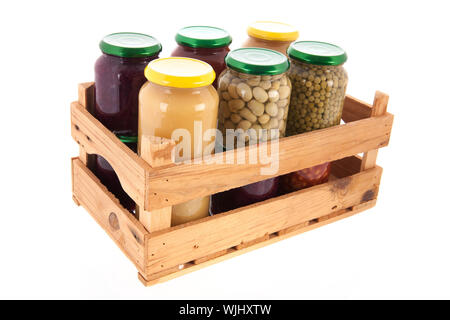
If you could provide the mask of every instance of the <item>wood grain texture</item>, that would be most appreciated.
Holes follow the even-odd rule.
[[[175,141],[169,139],[158,137],[143,135],[139,143],[140,149],[140,157],[148,163],[153,169],[174,163],[174,155]],[[159,209],[147,210],[142,207],[138,207],[137,212],[138,212],[139,220],[149,232],[153,232],[170,228],[171,222],[172,207],[170,205]],[[148,196],[148,190],[145,195]],[[145,189],[149,189],[147,185]]]
[[[147,195],[146,208],[154,209],[185,202],[190,200],[263,180],[330,161],[339,159],[388,145],[392,123],[393,116],[388,114],[380,117],[365,119],[329,128],[281,139],[279,143],[279,171],[273,175],[261,175],[261,169],[268,166],[262,163],[248,164],[249,160],[244,164],[226,163],[226,159],[234,150],[228,152],[217,154],[207,159],[215,159],[212,164],[181,164],[160,168],[149,173],[147,180]],[[247,160],[253,152],[257,146],[252,146],[240,149]],[[219,159],[224,163],[218,164]]]
[[[82,83],[78,85],[78,102],[90,113],[92,113],[95,105],[95,88],[93,82],[89,82],[87,83]],[[94,155],[89,155],[84,148],[83,149],[80,145],[79,150],[79,158],[88,168],[92,168],[95,157]]]
[[[364,102],[349,95],[346,95],[344,102],[344,106],[342,116],[342,120],[347,123],[371,117],[372,108],[371,105]]]
[[[72,136],[88,154],[96,154],[100,155],[107,160],[118,176],[123,188],[134,201],[140,205],[144,205],[145,196],[146,170],[150,171],[151,167],[135,153],[124,144],[110,131],[106,128],[96,119],[82,106],[77,101],[71,104],[71,119],[72,123],[71,130]]]
[[[143,135],[141,136],[139,155],[153,168],[155,168],[173,164],[174,162],[174,149],[176,144],[174,140],[159,137]]]
[[[200,263],[188,263],[184,265],[182,269],[177,268],[173,268],[171,272],[163,272],[149,276],[145,276],[141,273],[138,273],[139,280],[146,286],[150,286],[165,282],[178,277],[201,269],[206,267],[246,253],[269,245],[302,233],[313,230],[315,229],[351,216],[368,209],[372,208],[376,204],[376,200],[373,200],[348,208],[336,215],[330,215],[321,219],[316,223],[312,224],[304,223],[300,224],[297,228],[293,228],[288,232],[282,232],[278,235],[272,235],[267,241],[260,242],[241,250],[237,250],[232,248],[221,252],[215,258],[213,254],[210,259],[205,260]],[[249,273],[251,271],[252,266],[249,266]],[[290,256],[285,259],[289,260]]]
[[[73,194],[79,202],[91,215],[97,222],[107,233],[124,253],[134,264],[140,272],[145,272],[146,259],[145,240],[148,233],[142,225],[136,220],[134,216],[121,206],[119,201],[106,189],[89,169],[77,158],[72,159],[73,181]]]
[[[377,90],[374,100],[373,105],[370,116],[373,118],[382,116],[386,114],[389,96]],[[378,153],[378,147],[368,151],[364,153],[362,160],[361,166],[361,170],[366,170],[372,168],[376,166],[376,161]]]
[[[376,198],[382,169],[377,167],[358,174],[268,200],[221,214],[171,228],[165,231],[150,233],[146,240],[148,252],[148,264],[146,270],[147,275],[159,272],[193,260],[198,259],[243,243],[249,242],[309,220],[365,202]]]

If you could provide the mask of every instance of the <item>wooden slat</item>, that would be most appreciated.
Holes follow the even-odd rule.
[[[151,170],[150,166],[141,158],[118,139],[83,107],[77,102],[73,102],[71,106],[71,119],[72,123],[71,130],[72,136],[88,154],[96,154],[100,155],[107,160],[118,176],[123,188],[134,201],[140,205],[144,205],[145,196],[146,170]]]
[[[164,166],[169,165],[174,163],[174,149],[176,144],[174,140],[159,137],[143,135],[140,138],[140,157],[144,159],[152,168],[155,168]]]
[[[371,112],[371,117],[378,117],[386,114],[389,96],[381,92],[377,91],[375,95],[373,106]],[[366,170],[375,167],[378,151],[378,147],[364,153],[362,160],[361,166],[361,170]]]
[[[342,116],[343,121],[347,123],[368,118],[371,116],[372,109],[371,105],[364,102],[349,95],[346,95],[344,102],[344,106]]]
[[[233,154],[233,150],[225,153],[217,154],[208,159],[214,159],[212,164],[182,164],[161,168],[149,173],[147,180],[147,191],[146,208],[152,210],[176,204],[263,180],[279,175],[306,168],[326,162],[336,160],[370,150],[388,145],[393,118],[390,114],[379,117],[365,119],[330,128],[281,139],[279,143],[279,171],[273,175],[261,175],[261,168],[266,168],[267,164],[258,163],[254,164],[227,164],[226,160],[229,153]],[[246,160],[257,146],[241,148]],[[222,161],[221,165],[218,161]]]
[[[141,273],[137,274],[139,279],[145,286],[150,286],[170,280],[189,273],[226,260],[269,245],[288,238],[326,225],[354,215],[365,210],[369,209],[375,205],[376,201],[375,199],[342,211],[337,215],[324,217],[324,218],[313,224],[303,223],[289,232],[283,232],[275,236],[271,236],[267,241],[260,242],[241,250],[230,249],[220,252],[216,256],[212,255],[210,259],[203,260],[198,263],[189,263],[184,265],[182,269],[173,268],[171,272],[163,272],[159,274],[155,274],[150,276],[145,276]],[[251,265],[249,268],[249,272],[251,272]],[[288,260],[291,257],[287,257]]]
[[[87,83],[82,83],[78,85],[78,102],[84,107],[85,107],[88,112],[92,113],[95,103],[95,88],[93,82],[89,82]],[[93,155],[89,155],[84,148],[83,149],[80,145],[79,150],[79,158],[88,168],[92,168],[93,163],[95,159]]]
[[[348,157],[341,159],[332,162],[331,169],[331,175],[332,175],[337,178],[341,178],[356,174],[356,173],[360,172],[362,158],[358,156],[350,156],[352,157]]]
[[[146,270],[147,275],[188,262],[243,243],[249,242],[253,240],[315,218],[359,204],[376,198],[382,168],[377,167],[349,177],[333,181],[276,198],[218,215],[171,228],[167,230],[150,234],[147,240],[148,255],[149,263]]]
[[[166,165],[174,163],[174,155],[175,141],[169,139],[158,137],[144,135],[140,137],[140,157],[148,163],[154,169]],[[171,222],[172,206],[167,206],[160,209],[148,210],[138,207],[137,209],[139,220],[149,232],[153,232],[170,228]]]
[[[106,189],[95,176],[77,157],[72,160],[73,180],[73,191],[74,195],[79,202],[91,215],[97,222],[107,233],[124,253],[134,264],[140,272],[145,272],[146,259],[145,240],[148,233],[142,225],[136,220],[134,216],[121,206],[119,201]]]

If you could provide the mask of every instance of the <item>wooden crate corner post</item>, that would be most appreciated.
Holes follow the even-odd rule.
[[[94,82],[88,82],[86,83],[80,83],[78,86],[78,103],[84,107],[87,111],[91,113],[94,107],[95,103],[95,91]],[[80,146],[79,157],[82,162],[90,169],[94,160],[93,156],[90,156],[82,146]]]
[[[382,92],[376,91],[372,108],[370,117],[374,117],[381,116],[386,114],[389,97],[388,95]],[[367,170],[376,167],[376,161],[378,152],[378,148],[376,149],[370,150],[364,153],[361,164],[361,171]]]
[[[140,157],[148,163],[153,169],[172,164],[174,160],[175,141],[168,139],[154,136],[142,135],[140,143]],[[165,229],[171,227],[171,222],[172,206],[168,205],[168,206],[156,209],[150,211],[145,208],[137,208],[139,220],[149,232],[153,232]],[[145,196],[148,197],[147,189]]]

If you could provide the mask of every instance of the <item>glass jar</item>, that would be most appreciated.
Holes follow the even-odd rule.
[[[219,128],[225,140],[222,144],[224,150],[227,150],[279,138],[285,136],[286,121],[288,114],[291,89],[291,83],[286,73],[289,67],[289,63],[286,57],[280,53],[272,50],[260,48],[241,48],[230,52],[226,57],[227,69],[220,77],[218,82],[219,90]],[[273,178],[220,193],[212,197],[211,213],[214,214],[229,210],[267,199],[278,194],[279,178]]]
[[[340,124],[348,79],[347,74],[343,66],[347,59],[345,51],[339,47],[328,43],[308,41],[299,41],[292,44],[288,50],[291,66],[289,74],[292,84],[292,95],[289,114],[287,121],[287,135],[293,135],[334,126]],[[330,172],[330,163],[325,163],[314,167],[295,172],[283,177],[283,187],[287,192],[326,182]]]
[[[218,95],[212,84],[215,78],[215,73],[210,65],[199,60],[187,58],[173,57],[152,61],[145,70],[145,75],[148,80],[142,87],[139,94],[138,152],[139,152],[142,135],[149,135],[167,138],[172,138],[177,141],[176,154],[179,161],[201,157],[210,144],[214,145],[215,131],[217,124],[218,102]],[[208,216],[209,212],[210,197],[204,197],[173,206],[172,211],[172,225],[177,225]],[[211,134],[209,139],[203,138],[208,130]],[[181,137],[178,133],[186,134]]]
[[[279,52],[285,55],[288,48],[293,41],[297,40],[299,33],[297,29],[290,25],[284,23],[267,21],[257,21],[248,26],[247,33],[249,37],[242,45],[242,47],[257,47],[271,49]]]
[[[178,45],[172,53],[171,57],[185,57],[199,59],[211,65],[217,75],[220,75],[222,71],[226,68],[225,57],[230,50],[229,46],[232,40],[231,36],[224,30],[219,28],[207,26],[191,26],[180,29],[175,38]],[[217,78],[213,83],[213,87],[217,88]]]
[[[115,33],[104,37],[100,43],[100,48],[103,54],[97,59],[95,66],[95,94],[96,104],[93,112],[95,117],[106,127],[117,135],[123,137],[123,141],[136,140],[138,119],[138,96],[140,88],[145,82],[144,70],[148,63],[157,58],[162,46],[155,38],[144,34],[132,33]],[[105,159],[97,155],[93,170],[111,192],[129,209],[135,206],[130,204],[130,199],[122,187],[113,169]],[[131,149],[137,149],[131,145]]]
[[[96,103],[94,114],[97,119],[110,130],[124,136],[137,136],[138,112],[138,98],[139,90],[146,81],[144,71],[149,62],[157,58],[161,49],[161,44],[154,38],[148,35],[133,33],[115,33],[104,37],[100,44],[100,48],[103,53],[96,62],[95,67],[95,91]]]
[[[116,196],[119,200],[122,206],[131,212],[134,212],[136,207],[134,202],[123,189],[120,183],[118,176],[108,162],[101,156],[97,156],[95,164],[95,174],[104,185],[107,186],[108,190]],[[135,152],[137,152],[137,137],[118,136],[119,139]]]

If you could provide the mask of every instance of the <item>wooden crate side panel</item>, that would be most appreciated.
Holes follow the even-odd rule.
[[[353,97],[347,94],[344,101],[344,106],[342,115],[342,119],[345,123],[356,121],[367,118],[371,116],[372,109],[371,105]]]
[[[151,170],[150,166],[142,159],[118,139],[96,119],[82,106],[75,101],[71,106],[71,119],[72,123],[71,130],[72,136],[88,154],[98,154],[105,158],[113,168],[118,176],[123,188],[134,201],[138,204],[143,205],[145,198],[145,182],[146,170]]]
[[[361,164],[362,160],[361,157],[357,156],[350,156],[352,157],[348,157],[341,159],[333,161],[331,165],[331,175],[332,175],[337,178],[341,178],[356,174],[360,172]]]
[[[114,241],[117,245],[141,272],[145,272],[146,259],[145,238],[148,233],[142,225],[134,218],[132,214],[122,207],[119,202],[100,182],[95,176],[77,157],[72,160],[73,180],[73,194],[77,200],[90,214]]]
[[[380,116],[386,114],[389,96],[377,90],[374,100],[371,115],[371,117],[375,117]],[[376,161],[378,152],[378,148],[375,148],[364,153],[362,160],[361,166],[361,170],[366,170],[372,168],[376,166]]]
[[[87,111],[91,113],[95,105],[95,89],[93,81],[88,83],[82,83],[78,85],[78,101],[82,106],[86,108]],[[79,158],[88,168],[92,168],[95,159],[93,155],[89,155],[83,147],[79,146]]]
[[[281,139],[279,143],[279,171],[273,175],[261,175],[261,168],[267,167],[267,164],[258,163],[250,165],[248,160],[243,164],[227,164],[225,160],[232,151],[214,155],[215,163],[211,164],[182,164],[160,168],[149,173],[147,178],[148,196],[145,208],[157,209],[169,205],[173,205],[200,197],[206,196],[294,171],[357,154],[368,150],[375,149],[388,145],[392,123],[392,114],[379,117],[366,119],[330,128]],[[251,146],[241,149],[243,159],[249,159],[251,153],[257,146]],[[222,163],[217,162],[222,159]]]
[[[176,268],[151,275],[147,275],[140,273],[138,275],[139,280],[146,286],[150,286],[167,281],[214,264],[221,262],[246,253],[269,245],[302,233],[309,231],[354,215],[362,211],[372,208],[376,203],[376,199],[346,209],[331,215],[326,215],[318,219],[317,222],[309,223],[307,222],[293,227],[287,232],[282,232],[270,235],[268,240],[260,242],[246,248],[239,250],[232,248],[218,252],[205,259],[199,259],[197,263],[191,262],[184,265],[180,268]]]
[[[196,259],[201,258],[222,250],[263,237],[267,235],[312,219],[362,203],[376,198],[381,174],[381,168],[377,167],[355,175],[272,199],[212,217],[210,217],[166,230],[149,234],[147,241],[148,259],[147,274],[159,272]]]

